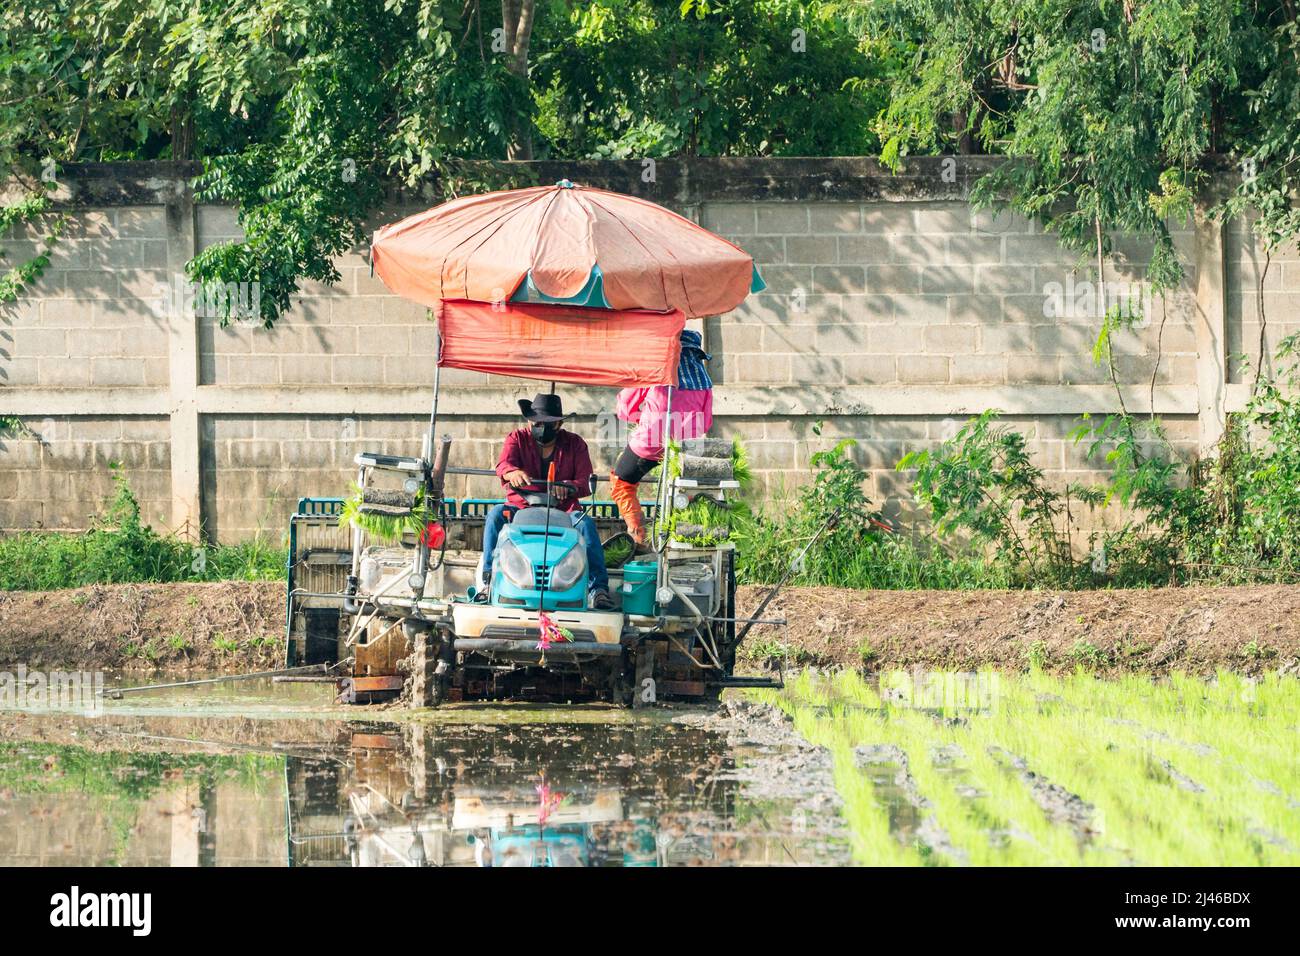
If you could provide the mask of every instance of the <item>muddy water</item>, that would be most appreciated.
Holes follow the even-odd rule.
[[[689,709],[634,713],[603,708],[550,709],[521,706],[457,706],[428,714],[336,708],[326,686],[246,683],[139,695],[105,703],[97,715],[0,712],[0,864],[359,866],[629,866],[844,863],[850,857],[827,760],[795,735],[787,723],[741,704],[712,711]]]

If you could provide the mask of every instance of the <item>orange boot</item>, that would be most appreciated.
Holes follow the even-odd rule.
[[[638,545],[644,544],[647,536],[644,513],[638,500],[637,485],[623,480],[612,473],[610,474],[611,495],[627,528],[628,533]]]

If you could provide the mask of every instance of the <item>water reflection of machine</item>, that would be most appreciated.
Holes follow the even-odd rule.
[[[576,727],[549,725],[487,727],[388,728],[354,734],[339,759],[288,758],[288,854],[290,865],[413,866],[605,866],[712,865],[739,862],[738,842],[731,830],[736,786],[718,775],[726,766],[723,742],[711,734],[672,727],[604,727],[601,734],[575,733]]]

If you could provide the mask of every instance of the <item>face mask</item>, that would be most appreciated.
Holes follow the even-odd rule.
[[[558,433],[559,428],[557,423],[552,422],[533,424],[531,429],[534,439],[543,444],[548,444],[554,441]]]

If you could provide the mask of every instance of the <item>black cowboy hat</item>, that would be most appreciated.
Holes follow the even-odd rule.
[[[560,397],[555,394],[546,394],[538,393],[532,400],[522,399],[518,401],[519,406],[524,418],[533,422],[560,422],[565,418]]]

